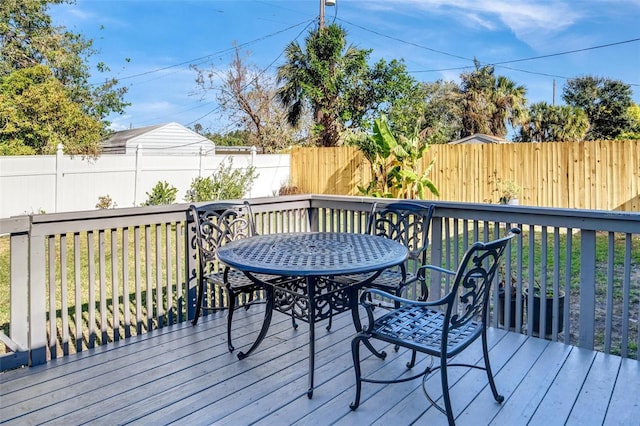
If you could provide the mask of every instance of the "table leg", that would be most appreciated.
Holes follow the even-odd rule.
[[[268,285],[264,287],[267,299],[265,310],[265,315],[261,329],[258,336],[256,340],[247,352],[239,352],[237,355],[238,359],[241,360],[245,358],[255,350],[260,344],[266,335],[268,331],[272,317],[274,302],[274,291],[272,286]]]
[[[356,332],[360,332],[362,330],[362,326],[358,312],[358,304],[359,306],[358,297],[358,293],[359,287],[354,286],[350,286],[348,292],[349,290],[349,300],[352,316],[353,321]]]
[[[317,278],[315,277],[306,277],[307,287],[308,291],[307,291],[309,306],[309,385],[307,393],[308,398],[311,399],[313,395],[314,385],[315,348],[315,314],[316,310],[315,301],[315,290]]]

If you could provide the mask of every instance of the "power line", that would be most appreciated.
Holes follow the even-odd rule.
[[[335,18],[347,24],[361,29],[368,32],[393,40],[409,45],[413,46],[436,53],[460,59],[467,61],[472,61],[475,59],[465,57],[458,55],[435,49],[428,47],[412,42],[407,41],[399,38],[387,35],[350,22],[339,18]]]
[[[640,37],[632,39],[615,42],[584,48],[531,57],[508,60],[490,63],[484,63],[480,61],[481,65],[496,66],[510,70],[532,74],[564,79],[570,79],[570,77],[556,75],[504,66],[506,64],[536,60],[599,49],[640,41]],[[443,51],[435,49],[378,32],[342,19],[338,18],[341,21],[347,24],[377,35],[425,50],[462,60],[469,61],[475,61],[473,59]],[[461,67],[457,67],[426,70],[412,70],[411,73],[417,73],[438,72],[469,69],[474,68],[471,66],[465,66]],[[640,84],[627,83],[632,86],[640,86]]]
[[[260,42],[300,26],[306,24],[305,28],[308,27],[308,20],[306,20],[283,29],[264,36],[241,44],[235,47],[229,48],[203,56],[197,58],[191,59],[175,64],[147,71],[140,73],[118,78],[119,81],[132,79],[178,67],[198,62],[199,63],[216,56],[219,56],[234,51],[236,47],[241,49],[255,43]]]
[[[243,87],[240,89],[243,90],[254,82],[270,68],[271,68],[276,61],[281,57],[285,50],[282,50],[272,62],[263,69]],[[218,105],[217,107],[202,116],[186,124],[191,125],[219,110],[220,106]],[[294,39],[294,41],[298,39],[303,33],[311,24],[315,23],[315,19],[308,22],[306,26],[302,29]]]

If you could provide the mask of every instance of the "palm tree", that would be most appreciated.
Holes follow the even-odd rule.
[[[520,132],[519,140],[524,141],[542,142],[553,141],[583,141],[589,128],[589,122],[586,113],[580,108],[569,106],[554,106],[550,105],[545,102],[539,102],[530,106],[527,121],[523,123]]]
[[[461,87],[463,111],[463,127],[461,136],[467,136],[477,133],[483,133],[503,137],[507,135],[507,123],[513,127],[524,122],[527,114],[526,105],[526,88],[503,76],[494,76],[494,66],[480,66],[479,62],[475,60],[475,70],[461,75],[462,82]]]
[[[316,131],[320,136],[322,146],[334,146],[339,139],[340,129],[338,118],[342,73],[347,69],[352,69],[362,58],[365,52],[350,46],[344,51],[346,43],[346,32],[337,25],[333,25],[310,33],[306,40],[306,51],[295,40],[285,50],[287,62],[278,69],[278,83],[282,85],[278,91],[278,96],[281,102],[287,109],[287,117],[290,125],[297,126],[306,108],[310,109],[316,127]]]
[[[526,120],[527,113],[526,106],[526,90],[524,86],[518,85],[507,77],[499,76],[492,92],[492,102],[494,107],[489,126],[493,135],[504,137],[507,135],[507,123],[513,127],[520,125]]]
[[[553,140],[560,141],[583,141],[585,138],[590,127],[587,113],[582,109],[578,107],[567,106],[556,107],[559,127]]]
[[[287,62],[278,69],[278,82],[281,86],[278,91],[278,98],[287,110],[289,123],[295,126],[306,112],[311,113],[314,124],[312,131],[318,135],[322,146],[337,146],[344,129],[367,129],[373,119],[399,100],[407,97],[417,86],[415,79],[409,75],[402,61],[392,60],[388,62],[381,60],[370,67],[367,61],[371,51],[348,46],[346,42],[346,32],[336,24],[310,32],[304,49],[295,41],[290,44],[285,51]]]

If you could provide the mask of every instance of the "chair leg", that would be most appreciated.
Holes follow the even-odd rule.
[[[233,352],[235,348],[232,344],[232,339],[231,335],[232,325],[233,314],[235,310],[235,306],[236,296],[233,292],[229,291],[228,294],[228,299],[229,307],[228,311],[227,328],[227,336],[228,348],[229,352]]]
[[[198,321],[199,317],[201,313],[203,297],[204,289],[204,279],[201,279],[199,282],[197,299],[196,304],[196,308],[195,315],[192,321],[192,325],[196,325]]]
[[[387,353],[384,351],[377,351],[373,346],[369,340],[369,339],[364,338],[363,341],[364,345],[368,348],[371,353],[377,357],[382,360],[386,360]]]
[[[441,384],[442,388],[445,411],[447,416],[449,426],[454,426],[455,422],[452,409],[448,384],[447,365],[447,359],[445,355],[441,355],[441,364],[440,368],[441,378]]]
[[[366,342],[367,340],[362,335],[358,334],[352,341],[352,353],[354,368],[356,379],[356,393],[354,401],[349,405],[351,410],[356,410],[360,403],[362,381],[361,380],[360,353],[360,342],[364,340]]]
[[[486,332],[483,332],[482,334],[483,356],[485,364],[485,368],[490,386],[495,400],[499,403],[502,403],[504,400],[504,395],[499,394],[495,383],[490,364],[489,358],[487,341]]]
[[[412,351],[412,355],[411,359],[406,365],[407,368],[410,369],[414,367],[415,365],[417,352],[414,348]]]

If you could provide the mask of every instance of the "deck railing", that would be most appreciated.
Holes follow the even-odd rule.
[[[10,283],[0,283],[10,288],[10,334],[2,337],[7,349],[2,359],[2,370],[23,364],[36,365],[58,357],[191,319],[194,313],[197,264],[193,242],[194,232],[185,204],[165,206],[26,216],[0,220],[0,234],[8,234],[10,241]],[[639,358],[640,270],[640,214],[479,204],[436,202],[429,252],[431,262],[454,269],[465,249],[476,240],[487,240],[502,235],[514,225],[524,231],[513,243],[494,287],[492,325],[512,330],[632,358]],[[363,232],[367,213],[374,199],[362,197],[301,195],[250,200],[259,233],[322,231]],[[447,289],[448,281],[429,289],[433,299]]]

